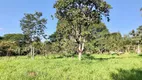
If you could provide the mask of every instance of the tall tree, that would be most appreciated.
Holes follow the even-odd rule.
[[[42,18],[42,13],[40,12],[36,12],[33,14],[23,14],[25,15],[20,21],[20,25],[24,35],[25,35],[25,39],[27,43],[32,44],[32,43],[35,39],[36,37],[36,40],[38,36],[38,40],[39,39],[43,38],[41,37],[46,38],[45,32],[47,20],[48,19]],[[34,46],[33,48],[31,44],[31,53],[34,57]]]
[[[87,35],[91,34],[90,33],[89,28],[90,30],[89,26],[90,27],[95,23],[100,23],[102,19],[103,14],[106,18],[107,16],[108,22],[109,20],[109,10],[111,7],[106,1],[102,0],[59,0],[55,3],[54,7],[56,8],[56,17],[60,20],[65,20],[69,22],[71,31],[70,35],[75,39],[78,44],[78,50],[79,56],[79,60],[81,60],[81,56],[84,49],[84,43],[85,45]],[[66,27],[68,27],[67,25]]]

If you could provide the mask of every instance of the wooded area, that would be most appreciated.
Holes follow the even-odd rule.
[[[25,12],[19,22],[18,20],[22,33],[8,33],[0,36],[0,80],[142,80],[142,64],[141,66],[142,60],[142,25],[136,26],[134,30],[129,31],[128,33],[124,35],[120,32],[111,32],[108,27],[105,23],[104,20],[110,24],[111,18],[110,14],[112,9],[116,9],[108,3],[107,4],[107,0],[56,0],[52,7],[56,10],[55,14],[51,14],[51,18],[53,22],[55,18],[58,20],[55,32],[51,35],[47,34],[46,30],[49,31],[47,24],[49,24],[49,19],[48,19],[42,15],[50,15],[48,14],[43,14],[43,12],[37,11],[33,13],[29,13]],[[139,8],[139,13],[142,14],[142,8]],[[122,13],[122,15],[124,10],[120,9]],[[39,6],[42,4],[38,4],[38,8]],[[119,7],[121,6],[119,3]]]
[[[96,1],[92,0],[83,0],[85,1],[77,0],[72,0],[68,1],[62,0],[58,0],[54,5],[56,12],[55,17],[59,19],[58,20],[56,31],[52,35],[48,36],[45,34],[46,24],[48,22],[47,19],[42,17],[42,12],[37,12],[29,14],[24,14],[24,16],[20,21],[21,30],[23,31],[23,34],[4,34],[6,35],[0,37],[0,55],[3,56],[12,56],[29,55],[33,57],[38,54],[40,55],[55,54],[66,54],[73,55],[78,54],[79,56],[79,60],[81,60],[81,55],[84,54],[115,54],[119,55],[129,53],[141,54],[142,32],[142,26],[138,26],[138,28],[125,35],[121,35],[121,33],[119,32],[110,33],[106,25],[102,22],[103,16],[108,19],[106,20],[110,22],[109,14],[109,10],[112,9],[111,5],[106,2],[107,1],[99,0]],[[43,43],[42,39],[46,39]],[[54,18],[54,16],[51,17]]]

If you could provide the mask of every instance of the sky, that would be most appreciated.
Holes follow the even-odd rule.
[[[56,1],[57,0],[0,0],[0,36],[3,36],[4,34],[15,33],[22,33],[20,26],[20,20],[24,17],[24,13],[33,13],[36,11],[42,12],[43,13],[43,17],[48,19],[47,23],[46,27],[47,26],[46,34],[50,35],[56,31],[57,19],[52,20],[51,15],[54,15],[56,11],[53,7],[53,6]],[[105,0],[113,7],[110,12],[110,23],[109,21],[108,23],[106,19],[103,19],[103,21],[106,25],[110,32],[119,32],[122,34],[127,34],[132,30],[138,28],[138,26],[142,25],[142,15],[141,17],[142,12],[140,12],[140,8],[142,7],[142,0]]]

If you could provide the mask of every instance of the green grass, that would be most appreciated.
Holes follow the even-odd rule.
[[[121,56],[113,55],[84,55],[82,61],[78,61],[77,57],[67,57],[56,55],[50,55],[46,57],[40,56],[36,56],[34,60],[31,59],[26,57],[1,57],[0,60],[0,80],[142,80],[142,56],[134,55],[119,55]]]

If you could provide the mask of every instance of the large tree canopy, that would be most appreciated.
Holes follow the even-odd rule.
[[[86,22],[88,23],[84,23],[87,25],[88,24],[91,22],[96,23],[96,22],[100,22],[101,18],[102,20],[102,15],[107,16],[108,19],[109,17],[109,10],[111,7],[110,5],[105,2],[107,1],[101,0],[58,0],[54,6],[56,8],[57,12],[56,16],[58,19],[62,19],[62,18],[66,19],[70,21],[74,21],[74,20],[78,23],[84,24],[81,22],[84,21],[82,22]],[[87,21],[89,20],[89,23]]]
[[[107,18],[109,22],[109,10],[111,7],[106,1],[102,0],[58,0],[54,6],[56,9],[56,16],[59,20],[63,20],[67,21],[70,26],[65,26],[67,27],[71,27],[67,29],[71,29],[71,33],[70,31],[71,36],[75,38],[75,39],[78,44],[79,59],[81,59],[81,55],[83,50],[84,50],[84,44],[86,40],[87,36],[87,35],[91,34],[90,31],[91,28],[89,28],[93,26],[92,25],[96,23],[100,23],[102,19],[102,16],[108,17]]]

